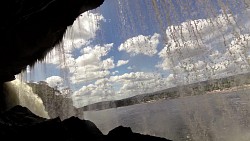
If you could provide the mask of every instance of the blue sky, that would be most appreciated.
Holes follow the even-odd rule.
[[[59,47],[57,46],[48,56],[44,62],[37,63],[33,69],[27,68],[25,78],[29,81],[45,81],[52,87],[57,87],[63,91],[63,88],[68,87],[73,90],[72,98],[76,107],[80,107],[89,104],[101,101],[119,99],[128,97],[139,94],[147,93],[168,88],[169,87],[210,79],[212,79],[249,71],[248,54],[248,41],[250,38],[249,32],[250,22],[249,20],[250,12],[246,7],[250,4],[233,0],[214,0],[207,2],[192,0],[155,0],[151,1],[139,0],[135,1],[113,0],[106,0],[102,6],[94,10],[84,13],[77,19],[72,27],[68,29],[63,42]]]

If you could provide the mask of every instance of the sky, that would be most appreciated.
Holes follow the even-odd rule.
[[[125,98],[140,94],[148,93],[176,86],[248,72],[250,69],[249,63],[250,55],[249,48],[250,32],[250,9],[248,9],[250,3],[246,0],[239,1],[233,0],[212,0],[208,1],[198,0],[154,0],[150,1],[140,0],[135,1],[113,0],[105,0],[104,4],[96,9],[81,14],[76,20],[72,26],[68,28],[62,43],[57,46],[51,51],[43,62],[38,62],[33,68],[27,67],[26,71],[23,75],[27,81],[37,82],[44,81],[50,86],[65,92],[69,89],[72,91],[72,98],[76,107],[81,107],[90,104],[102,101],[113,100]]]

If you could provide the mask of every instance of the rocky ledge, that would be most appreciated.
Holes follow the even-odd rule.
[[[136,133],[132,132],[131,128],[127,127],[120,126],[112,130],[106,135],[105,135],[98,129],[94,123],[88,120],[82,120],[76,117],[71,117],[62,121],[58,118],[50,119],[46,119],[33,114],[30,110],[25,107],[20,106],[16,106],[5,112],[0,115],[0,135],[1,140],[17,140],[34,141],[32,140],[41,141],[49,140],[70,141],[77,141],[81,140],[88,141],[128,141],[126,140],[133,141],[170,141],[170,140],[153,136]]]

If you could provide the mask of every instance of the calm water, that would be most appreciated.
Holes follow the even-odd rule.
[[[198,141],[250,141],[250,95],[249,97],[250,88],[232,91],[219,92],[198,96],[185,97],[171,100],[163,100],[152,103],[142,104],[118,108],[99,111],[93,111],[85,112],[84,118],[94,122],[101,130],[105,135],[112,129],[120,125],[131,127],[134,132],[153,135],[163,137],[177,141],[187,140]]]

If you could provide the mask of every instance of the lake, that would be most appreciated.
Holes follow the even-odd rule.
[[[234,89],[209,93],[203,95],[182,97],[170,100],[162,100],[149,103],[146,103],[123,107],[97,111],[88,111],[84,113],[84,118],[93,121],[102,132],[106,134],[114,128],[120,125],[132,128],[133,132],[135,132],[163,137],[177,141],[250,141],[250,95],[249,97],[250,88],[246,87],[247,88]]]

